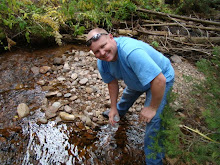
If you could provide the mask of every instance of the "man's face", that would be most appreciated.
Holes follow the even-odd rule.
[[[90,48],[93,52],[95,55],[95,57],[101,60],[110,62],[113,61],[117,60],[117,45],[112,35],[110,34],[106,35],[102,35],[97,41],[93,41],[90,47]]]

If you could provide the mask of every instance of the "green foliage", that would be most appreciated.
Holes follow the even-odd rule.
[[[129,0],[122,1],[120,0],[114,0],[116,1],[112,1],[109,6],[108,5],[107,11],[111,13],[112,17],[113,17],[120,20],[125,20],[130,19],[132,15],[136,10],[136,5]]]
[[[217,0],[211,0],[213,1],[207,0],[181,0],[177,5],[176,3],[177,8],[177,12],[180,13],[189,13],[189,14],[193,11],[201,13],[208,13],[210,12],[212,7],[214,7],[219,8],[220,6],[219,5],[219,1]]]
[[[157,41],[153,41],[151,44],[154,48],[158,48],[159,47],[159,43]]]
[[[220,47],[215,47],[213,53],[213,58],[209,61],[204,59],[196,63],[199,69],[199,70],[203,72],[206,76],[206,81],[205,79],[204,85],[206,90],[203,90],[204,100],[206,104],[207,105],[206,110],[203,114],[204,115],[206,120],[205,120],[211,130],[218,132],[219,135],[220,133],[220,122],[219,118],[220,114],[219,108],[220,110],[220,102],[219,104],[220,96],[220,51]],[[220,141],[220,136],[218,135],[217,134],[218,138],[214,135],[213,136],[218,139],[214,139],[217,141]]]
[[[197,123],[195,126],[190,123],[196,123],[195,119],[192,116],[196,114],[192,114],[189,119],[182,118],[178,118],[175,114],[174,110],[168,104],[165,108],[162,116],[162,126],[165,130],[160,131],[158,135],[155,139],[157,143],[155,143],[154,150],[160,152],[161,150],[159,147],[158,143],[160,139],[163,139],[163,144],[166,152],[166,156],[170,158],[176,158],[176,160],[180,162],[184,162],[187,164],[191,164],[193,161],[197,164],[220,164],[220,154],[219,150],[220,146],[220,122],[219,118],[220,114],[220,102],[219,104],[220,96],[220,47],[215,47],[213,53],[213,57],[211,60],[207,60],[203,59],[196,63],[199,70],[205,74],[206,78],[203,82],[200,82],[200,84],[196,84],[194,89],[190,95],[191,100],[191,105],[185,105],[185,108],[188,109],[188,113],[194,113],[189,111],[191,111],[195,108],[196,104],[194,103],[200,102],[201,106],[203,106],[205,110],[201,114],[200,118],[203,119],[202,123]],[[201,127],[206,131],[201,133],[206,135],[214,141],[207,140],[202,136],[198,134],[194,134],[189,130],[185,130],[179,127],[180,124],[187,125],[191,125],[191,127],[195,129],[199,126],[201,132]],[[190,76],[184,76],[186,83],[194,79]],[[173,102],[175,98],[172,92],[169,98],[169,102]],[[156,155],[150,155],[153,157]]]

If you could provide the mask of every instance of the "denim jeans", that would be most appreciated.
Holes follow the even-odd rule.
[[[150,148],[151,148],[154,142],[153,137],[155,137],[157,134],[158,130],[160,130],[160,122],[161,124],[160,114],[162,113],[165,106],[167,102],[167,95],[169,91],[173,85],[174,81],[174,79],[171,81],[166,83],[166,86],[164,95],[160,105],[158,109],[156,114],[150,122],[146,124],[146,129],[145,133],[144,146],[146,164],[149,165],[163,165],[162,160],[164,157],[164,153],[156,153],[156,158],[150,158],[150,155],[155,154]],[[120,100],[117,104],[117,108],[120,115],[120,116],[124,116],[128,110],[138,98],[140,95],[144,93],[144,92],[135,91],[130,89],[127,87],[126,87],[123,92],[122,96]],[[149,88],[146,92],[145,90],[146,96],[146,98],[144,106],[148,106],[150,105],[151,97],[151,91]]]

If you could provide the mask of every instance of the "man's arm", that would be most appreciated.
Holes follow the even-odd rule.
[[[166,79],[162,73],[161,73],[151,81],[151,92],[152,96],[150,104],[150,106],[146,107],[143,108],[140,114],[140,120],[144,121],[149,123],[151,120],[156,114],[157,109],[158,109],[162,99],[163,98],[166,85]]]
[[[111,110],[109,114],[109,121],[113,126],[115,122],[114,123],[114,119],[113,119],[116,114],[118,114],[117,107],[117,101],[118,97],[119,89],[118,81],[116,79],[114,80],[109,83],[108,82],[108,87],[111,103]]]

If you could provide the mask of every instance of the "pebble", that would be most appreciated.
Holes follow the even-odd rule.
[[[17,110],[17,111],[19,118],[22,118],[28,116],[30,113],[29,107],[24,103],[22,103],[18,105]]]
[[[81,85],[85,85],[88,81],[88,79],[86,78],[84,78],[79,81],[79,82]]]

